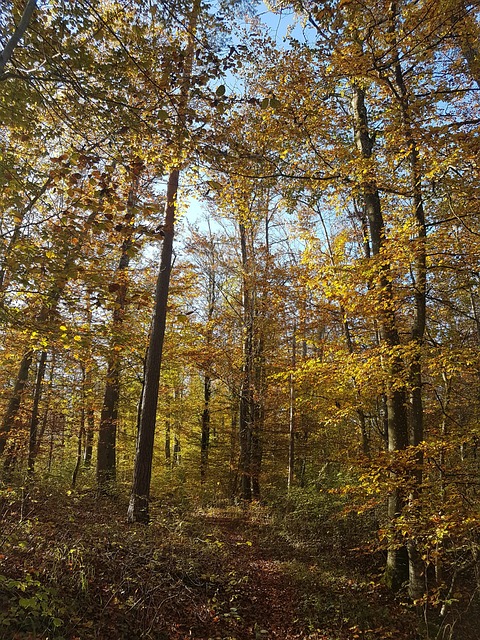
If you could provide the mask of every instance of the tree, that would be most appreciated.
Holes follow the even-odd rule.
[[[160,264],[155,295],[154,308],[149,341],[145,362],[144,381],[139,412],[137,445],[136,449],[133,482],[128,512],[129,521],[148,522],[149,518],[148,507],[156,416],[163,345],[165,333],[169,287],[172,264],[174,231],[176,216],[180,169],[185,151],[185,121],[192,88],[192,74],[194,62],[195,40],[201,7],[199,1],[195,0],[188,14],[188,25],[182,63],[182,67],[178,70],[180,76],[178,102],[176,106],[178,119],[175,134],[175,155],[168,179],[163,230],[163,239]]]

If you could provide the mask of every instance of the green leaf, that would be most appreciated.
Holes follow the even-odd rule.
[[[281,101],[277,98],[276,97],[272,97],[271,99],[270,97],[270,106],[275,109],[277,109],[281,107],[282,105]]]
[[[207,184],[212,188],[220,190],[221,188],[222,190],[222,184],[214,180],[207,180]]]
[[[19,605],[23,608],[35,608],[37,604],[37,602],[35,598],[23,598],[23,597],[19,599]]]
[[[225,95],[226,89],[225,85],[220,85],[216,90],[216,95],[219,97],[221,97]]]
[[[260,105],[262,109],[265,109],[269,107],[270,103],[270,98],[265,98],[261,101]]]

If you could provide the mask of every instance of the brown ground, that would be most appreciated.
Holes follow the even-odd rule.
[[[171,505],[154,504],[152,523],[148,526],[126,524],[124,502],[96,499],[93,493],[71,494],[59,492],[22,503],[21,496],[3,501],[0,541],[0,640],[24,639],[67,640],[297,640],[301,639],[320,640],[413,640],[418,637],[416,614],[392,598],[369,574],[376,563],[357,550],[345,554],[309,543],[303,545],[285,535],[264,508],[201,510],[183,513]]]

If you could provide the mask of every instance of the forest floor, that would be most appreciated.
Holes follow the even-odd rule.
[[[303,544],[287,535],[265,506],[254,505],[245,510],[239,507],[181,509],[172,504],[153,503],[152,520],[148,526],[126,524],[126,501],[95,497],[93,492],[58,491],[27,498],[12,493],[0,506],[0,640],[92,640],[192,640],[301,640],[381,640],[385,639],[408,640],[427,637],[452,638],[448,627],[429,637],[420,631],[422,615],[389,594],[379,580],[380,559],[357,549],[321,548],[314,544]]]

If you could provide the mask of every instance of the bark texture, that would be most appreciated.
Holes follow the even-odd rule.
[[[167,306],[172,260],[175,216],[179,179],[179,169],[174,169],[169,176],[167,191],[167,199],[165,213],[164,236],[161,254],[160,268],[157,280],[154,311],[145,366],[145,373],[141,407],[140,409],[132,491],[128,511],[128,521],[133,522],[149,522],[149,512],[148,508],[153,455],[154,435],[156,423],[156,416],[163,345],[166,325]]]
[[[378,267],[376,286],[378,294],[379,312],[378,320],[380,340],[389,350],[388,363],[386,399],[388,451],[392,452],[404,450],[408,445],[408,429],[405,387],[396,385],[404,369],[404,365],[400,357],[395,353],[395,349],[400,343],[395,316],[395,308],[390,275],[390,267],[381,253],[385,242],[385,227],[378,188],[373,176],[368,178],[361,185],[364,212],[368,222],[371,244],[372,259],[377,261]],[[372,159],[374,139],[370,136],[364,90],[359,85],[353,84],[352,107],[356,147],[364,160]],[[408,567],[407,552],[404,546],[393,543],[388,548],[385,578],[386,582],[392,589],[397,590],[408,578]],[[405,498],[400,487],[394,485],[388,499],[388,516],[392,526],[404,508]],[[397,480],[392,475],[392,482]]]

